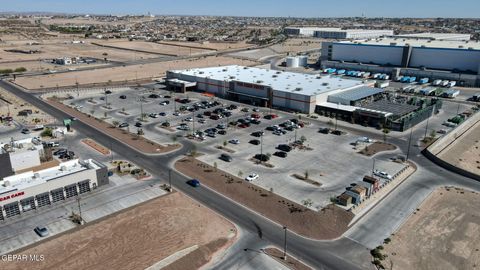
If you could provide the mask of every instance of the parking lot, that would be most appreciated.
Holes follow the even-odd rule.
[[[98,118],[103,118],[110,123],[120,125],[125,123],[123,128],[135,133],[141,128],[146,138],[161,143],[170,143],[178,136],[187,136],[195,132],[196,136],[191,138],[197,145],[197,151],[203,153],[199,159],[224,171],[244,178],[253,173],[258,174],[258,179],[252,180],[255,184],[302,204],[305,199],[313,201],[312,208],[318,209],[328,204],[331,198],[340,194],[351,184],[358,181],[366,174],[371,174],[374,162],[372,158],[358,154],[352,145],[362,134],[351,134],[337,135],[320,133],[318,129],[328,127],[302,120],[293,119],[298,125],[279,127],[295,116],[281,112],[275,112],[271,120],[267,118],[271,113],[268,108],[259,108],[202,95],[198,93],[173,94],[161,88],[153,89],[131,89],[113,90],[109,95],[102,92],[86,92],[64,102]],[[394,175],[405,166],[392,162],[388,160],[376,159],[375,169]],[[305,141],[302,147],[297,147],[288,152],[277,149],[280,144],[290,145],[301,140]],[[268,157],[269,161],[264,164],[258,164],[253,158],[257,153]],[[264,132],[264,136],[258,136],[257,132]],[[226,155],[232,162],[224,161]],[[144,120],[140,119],[143,111]],[[164,123],[170,123],[167,128]],[[224,154],[223,160],[219,158]]]

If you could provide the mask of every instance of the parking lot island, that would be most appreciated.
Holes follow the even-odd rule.
[[[334,239],[339,237],[348,229],[348,225],[354,215],[350,212],[344,210],[337,206],[330,204],[318,211],[315,211],[284,198],[270,191],[249,183],[242,179],[224,172],[196,159],[190,157],[186,157],[179,160],[175,163],[175,169],[188,176],[197,178],[202,183],[218,192],[276,222],[303,236],[320,240]]]
[[[179,144],[175,144],[161,145],[156,143],[137,135],[120,130],[122,129],[113,128],[111,124],[98,119],[93,118],[85,114],[67,106],[57,100],[53,99],[46,99],[45,101],[56,108],[61,110],[67,113],[71,116],[76,118],[82,122],[93,127],[139,151],[143,153],[150,154],[159,154],[171,152],[177,150],[182,146]]]

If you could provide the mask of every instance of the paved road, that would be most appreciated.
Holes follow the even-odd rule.
[[[418,205],[435,187],[443,185],[452,185],[465,187],[474,190],[480,191],[480,183],[444,170],[436,166],[421,155],[420,148],[413,146],[410,150],[410,159],[418,165],[419,169],[417,173],[389,195],[388,199],[383,201],[356,224],[351,230],[346,233],[347,238],[342,238],[335,241],[314,241],[289,233],[289,252],[319,269],[371,269],[370,260],[368,249],[378,244],[402,224]],[[248,232],[256,234],[261,240],[281,247],[283,243],[283,228],[269,220],[242,207],[230,200],[205,187],[194,189],[185,185],[186,178],[175,173],[172,179],[173,186],[209,207],[215,210]],[[177,152],[159,156],[152,156],[144,155],[82,123],[76,122],[74,128],[88,137],[94,137],[100,144],[109,145],[113,142],[114,151],[130,157],[160,178],[167,179],[169,166],[173,163],[174,159],[189,151],[192,147],[192,143],[188,141],[181,141],[185,146]],[[1,86],[22,98],[58,119],[69,117],[65,113],[51,107],[36,97],[2,81]],[[408,131],[389,138],[390,142],[396,144],[405,153],[408,146]],[[341,129],[355,131],[361,130],[365,135],[374,138],[381,138],[381,133],[375,130],[345,125]],[[414,129],[412,146],[424,135],[423,124]],[[226,265],[234,264],[237,256],[232,254],[224,258]]]
[[[282,227],[275,223],[243,207],[215,192],[205,187],[191,188],[185,184],[187,178],[173,172],[172,183],[174,187],[221,214],[245,230],[255,233],[263,240],[278,246],[283,246],[283,238],[284,232]],[[363,247],[348,239],[343,239],[332,242],[313,241],[290,233],[288,239],[289,252],[302,259],[309,264],[319,269],[364,269],[368,267],[369,263],[368,251]],[[145,155],[119,142],[81,122],[74,122],[74,129],[88,137],[94,138],[102,145],[112,145],[114,151],[130,158],[157,176],[163,179],[168,179],[168,170],[174,159],[191,150],[193,145],[190,141],[182,141],[184,147],[176,152],[157,156]],[[0,80],[0,86],[25,100],[40,109],[58,119],[63,119],[69,117],[67,114],[50,106],[35,96],[25,92],[16,87]]]

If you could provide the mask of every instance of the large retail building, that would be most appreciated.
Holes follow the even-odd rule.
[[[313,113],[317,105],[328,101],[328,96],[345,91],[363,86],[372,85],[372,83],[326,75],[317,75],[297,73],[242,66],[223,66],[219,67],[167,71],[167,84],[182,91],[189,89],[207,92],[223,98],[253,104],[258,106],[275,108],[306,113]]]

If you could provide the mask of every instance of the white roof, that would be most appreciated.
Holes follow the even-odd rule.
[[[0,194],[8,192],[15,190],[19,190],[38,185],[45,183],[56,178],[62,177],[82,171],[92,169],[97,169],[101,167],[94,163],[92,159],[81,161],[77,159],[61,163],[58,166],[39,171],[34,173],[33,171],[27,172],[20,174],[7,177],[0,181]]]
[[[337,90],[355,88],[363,85],[362,81],[349,79],[328,75],[317,75],[270,70],[252,67],[246,67],[234,65],[230,66],[226,66],[181,70],[174,70],[169,72],[204,78],[208,78],[220,81],[237,81],[259,85],[268,86],[277,91],[288,92],[312,96]],[[184,80],[187,78],[181,78]]]
[[[470,34],[456,33],[436,33],[424,32],[422,33],[402,34],[397,35],[392,37],[396,37],[417,38],[430,39],[441,40],[458,39],[462,39],[469,40],[470,38]]]
[[[0,153],[10,152],[14,152],[16,153],[20,152],[33,151],[37,151],[43,149],[43,145],[42,144],[39,140],[35,140],[34,138],[27,138],[25,139],[18,140],[11,142],[13,141],[7,142],[0,142]]]
[[[327,102],[318,102],[317,105],[323,107],[334,109],[341,110],[341,111],[354,112],[358,107],[348,105],[344,105],[335,103]]]
[[[337,42],[339,43],[350,44],[380,45],[387,46],[404,46],[408,44],[413,47],[441,48],[452,49],[467,49],[471,48],[474,50],[480,50],[480,41],[471,41],[439,40],[418,39],[410,38],[379,38],[379,39],[348,41]]]

